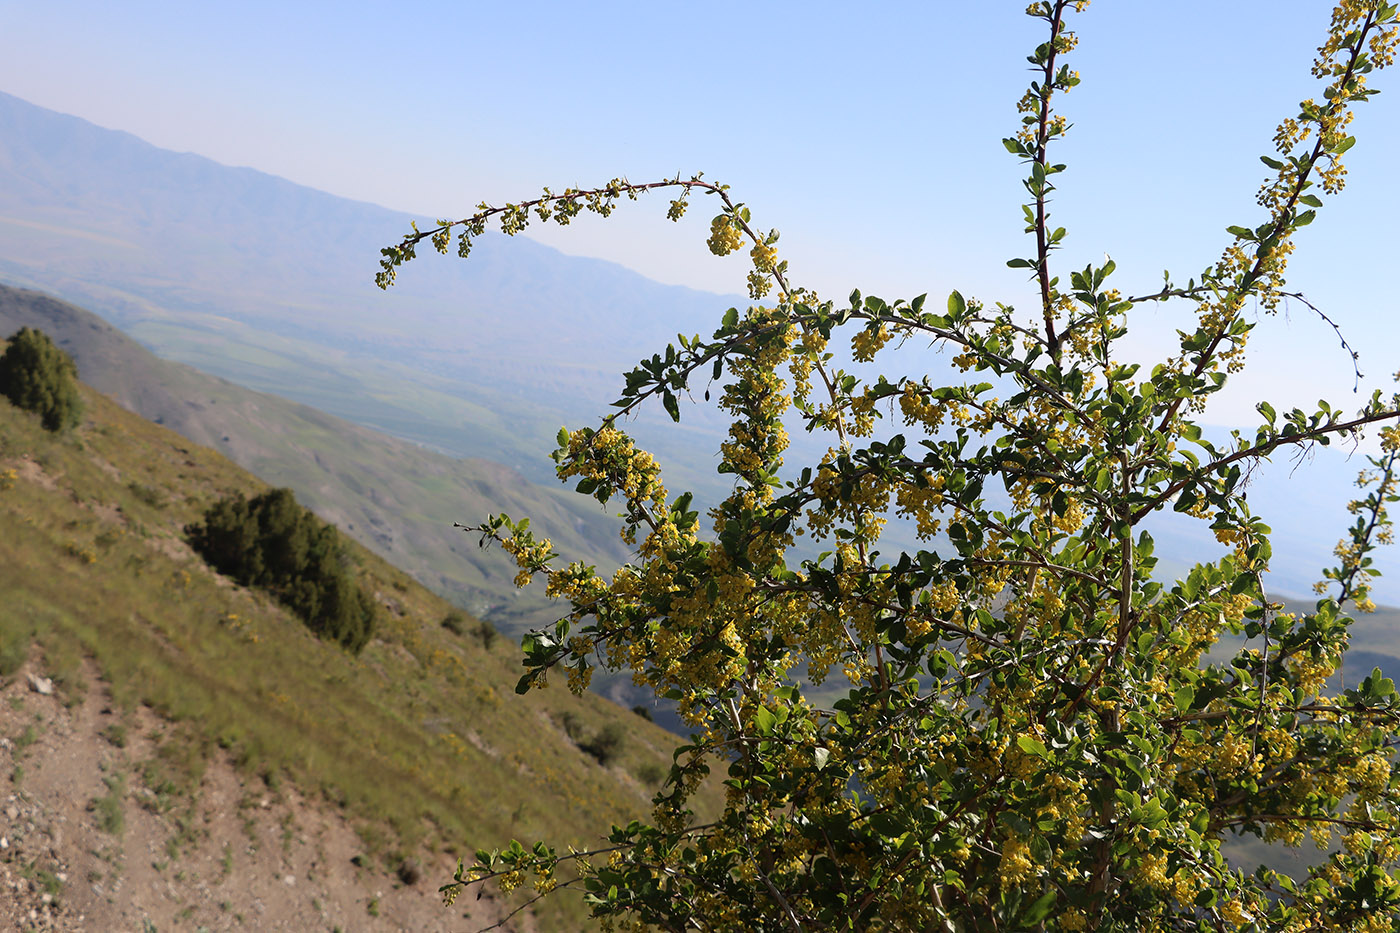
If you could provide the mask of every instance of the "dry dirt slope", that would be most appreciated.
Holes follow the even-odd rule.
[[[240,776],[228,760],[211,761],[193,804],[169,799],[142,781],[139,764],[154,753],[159,736],[169,725],[145,709],[124,721],[97,680],[73,706],[33,688],[46,685],[36,665],[28,665],[0,691],[0,788],[0,930],[124,931],[275,930],[298,931],[456,931],[481,929],[500,920],[504,909],[496,900],[463,898],[452,910],[444,909],[436,892],[437,881],[449,876],[454,865],[447,855],[428,865],[411,864],[401,878],[376,869],[359,836],[342,814],[286,785],[273,790],[260,780]],[[533,930],[533,923],[521,922],[506,929]]]

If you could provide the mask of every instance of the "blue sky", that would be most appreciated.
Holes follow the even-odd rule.
[[[1021,232],[1019,167],[999,143],[1016,128],[1015,102],[1030,77],[1023,58],[1042,37],[1018,2],[842,4],[433,3],[96,3],[0,4],[0,90],[177,149],[256,168],[331,192],[431,216],[465,214],[481,199],[501,201],[620,175],[639,181],[699,170],[732,186],[762,227],[777,226],[797,280],[835,298],[855,287],[888,297],[951,291],[1030,307],[1028,284],[1004,260],[1030,250]],[[1260,222],[1253,200],[1275,125],[1316,89],[1307,69],[1330,8],[1314,0],[1149,3],[1099,0],[1074,20],[1082,44],[1070,61],[1085,81],[1061,106],[1075,127],[1058,156],[1069,165],[1053,210],[1071,233],[1059,261],[1064,270],[1113,255],[1125,292],[1152,290],[1166,267],[1183,279],[1212,262],[1227,239],[1224,226]],[[1376,76],[1383,93],[1358,114],[1348,187],[1302,235],[1291,280],[1344,325],[1374,386],[1400,367],[1400,306],[1392,282],[1400,245],[1394,153],[1400,150],[1399,69]],[[687,223],[671,226],[658,196],[612,218],[534,234],[565,251],[616,260],[656,279],[727,292],[742,290],[742,261],[711,257],[703,247],[709,205],[697,202]],[[1307,405],[1321,395],[1350,406],[1351,371],[1330,330],[1296,307],[1287,321],[1268,319],[1256,330],[1256,364],[1213,417],[1222,422],[1249,421],[1255,399]],[[1143,311],[1137,353],[1170,337],[1182,309]]]

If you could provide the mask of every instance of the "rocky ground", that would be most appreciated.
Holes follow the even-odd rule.
[[[7,931],[274,931],[476,931],[496,923],[502,915],[498,902],[465,896],[451,909],[443,907],[436,886],[450,877],[456,862],[447,854],[409,863],[391,874],[367,854],[364,842],[339,812],[283,786],[272,790],[261,779],[241,777],[227,759],[210,762],[194,799],[149,788],[142,775],[168,725],[147,709],[121,715],[111,707],[98,679],[90,674],[86,690],[65,700],[32,664],[0,682],[0,930]],[[529,929],[513,922],[500,929]]]

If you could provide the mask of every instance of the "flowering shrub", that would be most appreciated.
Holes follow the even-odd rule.
[[[621,198],[669,188],[673,220],[697,190],[720,202],[707,245],[721,256],[749,248],[752,308],[730,310],[710,339],[682,339],[629,374],[616,413],[599,428],[560,432],[559,474],[601,501],[619,505],[636,559],[606,579],[584,564],[566,565],[522,523],[499,515],[478,527],[570,607],[556,626],[525,637],[522,691],[541,686],[557,668],[581,691],[595,665],[624,671],[674,702],[692,729],[648,818],[615,829],[606,848],[561,854],[544,843],[478,852],[443,892],[495,878],[508,890],[536,876],[538,892],[579,886],[605,930],[1400,930],[1400,797],[1392,765],[1400,698],[1380,672],[1335,695],[1324,686],[1348,647],[1349,611],[1369,609],[1370,551],[1390,536],[1385,506],[1396,499],[1399,397],[1376,391],[1359,411],[1279,411],[1261,402],[1258,431],[1214,444],[1195,421],[1247,356],[1247,301],[1271,311],[1283,295],[1294,235],[1343,184],[1352,106],[1373,94],[1368,76],[1392,62],[1398,34],[1395,4],[1341,0],[1313,69],[1325,89],[1280,126],[1259,201],[1262,223],[1228,228],[1233,240],[1197,279],[1132,298],[1111,287],[1112,261],[1058,275],[1051,260],[1066,231],[1049,224],[1048,198],[1063,167],[1047,154],[1069,126],[1053,107],[1080,79],[1063,61],[1076,45],[1065,19],[1088,3],[1051,0],[1027,8],[1047,28],[1007,151],[1027,165],[1025,215],[1034,250],[1008,264],[1029,271],[1039,296],[1032,314],[951,294],[944,306],[859,295],[841,306],[794,285],[775,244],[725,188],[697,177],[551,193],[413,234],[385,251],[378,283],[386,287],[422,240],[464,254],[492,221],[514,234],[534,219],[564,223],[584,209],[608,215]],[[1281,450],[1353,437],[1370,425],[1380,433],[1350,530],[1310,612],[1286,613],[1261,585],[1271,557],[1268,526],[1247,505],[1240,480],[1252,462]],[[679,419],[678,395],[701,379],[724,380],[718,404],[733,417],[718,469],[735,479],[704,537],[689,494],[671,499],[656,464],[623,431],[623,417],[653,399]],[[1228,553],[1164,584],[1144,521],[1168,508],[1208,523]],[[848,338],[857,360],[890,359],[907,337],[950,347],[967,381],[943,385],[922,373],[864,380],[833,367],[829,343]],[[1342,842],[1304,877],[1230,869],[1221,842],[1241,832],[1289,844]],[[1119,364],[1115,352],[1137,308],[1148,301],[1189,306],[1177,348],[1151,366]],[[782,475],[786,417],[833,438],[821,461]],[[716,820],[698,823],[687,801],[712,768],[723,772],[728,800]],[[929,549],[881,555],[878,536],[891,511],[911,523]],[[840,699],[820,706],[810,686],[838,679]],[[817,560],[790,555],[799,537],[817,542]],[[1234,655],[1222,664],[1206,657],[1227,635]],[[559,883],[555,869],[568,859],[580,877]],[[989,504],[990,488],[1004,488],[1009,506]],[[876,433],[881,420],[901,422],[902,433]]]

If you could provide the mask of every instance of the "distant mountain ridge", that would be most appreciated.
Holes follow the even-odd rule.
[[[380,249],[407,231],[413,216],[325,194],[252,169],[225,167],[201,156],[163,151],[135,137],[0,95],[0,276],[17,285],[39,288],[88,307],[165,356],[261,390],[272,391],[461,455],[491,457],[542,475],[538,451],[563,421],[592,420],[616,394],[620,372],[684,332],[710,331],[732,299],[653,282],[616,264],[567,256],[523,237],[504,245],[499,237],[482,237],[470,262],[425,260],[387,294],[372,285]],[[378,406],[362,406],[362,397],[377,398]]]

